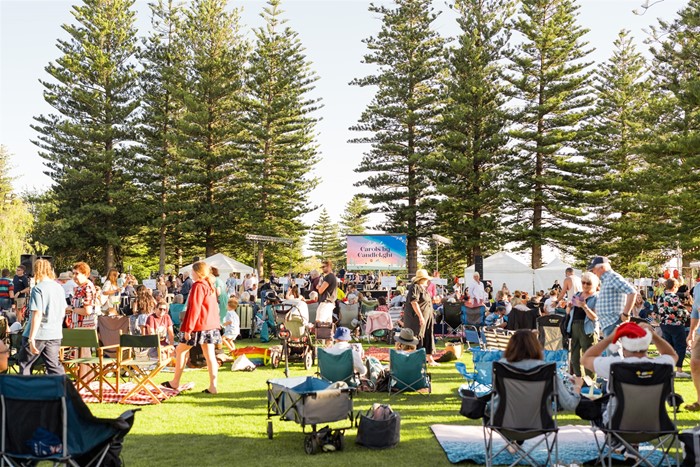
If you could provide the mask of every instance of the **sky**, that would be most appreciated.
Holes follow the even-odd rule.
[[[366,49],[361,40],[377,33],[381,25],[380,18],[367,10],[370,2],[362,0],[282,0],[282,7],[289,26],[297,32],[319,78],[313,95],[323,99],[323,107],[316,115],[321,119],[317,127],[321,160],[314,169],[321,182],[311,195],[314,204],[326,207],[334,221],[340,220],[345,205],[359,189],[353,185],[363,177],[353,171],[359,164],[366,146],[348,143],[349,139],[358,136],[348,128],[356,123],[361,113],[372,98],[373,89],[348,86],[351,80],[371,73],[373,68],[361,62]],[[60,25],[75,22],[69,10],[78,1],[46,0],[0,0],[0,141],[11,153],[15,188],[19,191],[30,189],[45,189],[50,186],[51,179],[43,174],[43,162],[31,140],[37,135],[30,127],[34,116],[51,112],[51,107],[43,100],[41,80],[49,78],[43,67],[60,56],[55,42],[68,37]],[[611,54],[613,41],[622,28],[630,30],[641,50],[646,53],[647,47],[643,44],[649,26],[657,23],[657,17],[670,19],[686,4],[687,0],[665,0],[654,5],[642,16],[632,12],[640,7],[645,0],[579,0],[581,25],[590,30],[586,38],[595,50],[589,57],[597,63],[607,60]],[[251,37],[250,29],[263,24],[259,15],[265,2],[254,0],[229,0],[230,7],[243,7],[242,22]],[[434,1],[435,8],[444,11],[434,23],[434,29],[443,36],[453,36],[458,32],[454,18],[443,0]],[[150,17],[146,1],[136,1],[138,34],[145,37],[150,25]],[[304,218],[309,225],[315,222],[320,210]]]

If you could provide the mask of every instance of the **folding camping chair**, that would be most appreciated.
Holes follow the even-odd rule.
[[[125,369],[136,384],[119,402],[124,403],[133,395],[142,390],[146,392],[156,404],[161,403],[157,395],[166,398],[159,385],[152,380],[171,361],[161,353],[159,335],[138,336],[134,335],[121,335],[117,357],[117,365],[119,372]],[[149,349],[154,349],[158,358],[149,358]],[[119,376],[117,376],[116,392],[119,393]]]
[[[648,362],[636,363],[617,362],[611,365],[608,386],[610,397],[607,408],[607,414],[602,425],[593,427],[601,430],[605,436],[605,442],[601,444],[596,436],[601,465],[612,465],[613,445],[622,446],[630,454],[637,458],[635,465],[654,465],[648,458],[658,450],[662,455],[661,461],[668,465],[680,465],[678,456],[678,431],[676,427],[676,416],[677,404],[673,404],[680,398],[674,392],[674,369],[672,365]],[[649,441],[653,448],[644,454],[639,450],[638,445]],[[673,421],[669,416],[665,405],[668,401],[673,407]],[[675,464],[671,464],[670,451],[675,445],[677,449],[675,453]]]
[[[468,371],[465,364],[461,362],[456,362],[455,367],[460,374],[467,380],[466,389],[470,390],[480,396],[489,393],[492,389],[492,368],[493,362],[497,361],[503,357],[502,351],[496,350],[475,349],[472,349],[472,358],[474,371]]]
[[[118,419],[101,419],[94,417],[65,375],[33,376],[0,375],[0,466],[32,466],[40,462],[51,461],[55,464],[62,463],[73,466],[89,467],[107,465],[120,465],[119,456],[123,439],[132,427],[136,410],[125,411]]]
[[[484,317],[481,308],[466,308],[464,324],[478,327],[482,327],[484,323],[483,322]],[[461,310],[461,303],[460,308]]]
[[[427,372],[426,355],[425,349],[419,349],[413,352],[407,353],[390,348],[390,358],[389,381],[388,389],[390,396],[394,393],[396,394],[407,391],[417,391],[427,388],[427,396],[431,391],[431,375]]]
[[[63,334],[61,345],[62,364],[67,374],[71,376],[78,392],[83,388],[103,403],[103,389],[105,382],[111,389],[116,391],[116,387],[106,378],[108,372],[116,372],[116,358],[105,356],[106,349],[117,349],[119,345],[100,346],[96,329],[85,328],[63,329]],[[71,349],[86,349],[90,352],[89,356],[80,357],[80,352]],[[94,381],[98,382],[97,392],[89,385]],[[74,352],[75,356],[65,358],[66,354]],[[94,357],[91,351],[96,348]]]
[[[318,348],[318,371],[317,373],[321,379],[332,383],[341,381],[346,383],[351,387],[357,387],[359,383],[359,374],[354,370],[352,349],[347,349],[339,354],[330,353],[326,349]]]
[[[551,314],[549,315],[541,316],[537,318],[537,327],[539,340],[544,350],[556,350],[567,349],[568,347],[565,336],[560,328],[565,318],[564,316]]]
[[[98,317],[98,323],[97,330],[100,343],[105,349],[105,355],[112,358],[116,358],[117,350],[121,333],[122,334],[128,334],[130,326],[129,317],[121,315],[114,315],[108,316],[104,315]]]
[[[454,303],[448,302],[443,305],[443,310],[444,322],[447,327],[447,335],[458,336],[462,342],[461,330],[463,329],[461,303]]]
[[[464,341],[468,346],[467,350],[472,351],[475,349],[482,349],[486,346],[481,333],[478,327],[469,325],[463,326],[464,330]]]
[[[528,370],[522,370],[501,362],[493,362],[493,379],[494,389],[484,423],[484,431],[486,466],[493,465],[494,458],[506,450],[516,457],[509,467],[517,465],[522,460],[533,466],[540,465],[531,455],[544,442],[547,449],[547,462],[543,465],[558,465],[558,450],[557,437],[558,433],[556,405],[556,369],[554,364],[547,364]],[[494,454],[493,438],[495,432],[505,441],[505,445]],[[526,445],[524,441],[543,435],[538,442]]]
[[[483,329],[484,348],[491,350],[505,350],[510,339],[514,332],[506,330],[498,329]]]

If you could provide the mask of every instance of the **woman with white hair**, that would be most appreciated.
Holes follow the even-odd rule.
[[[581,356],[589,348],[595,344],[595,332],[598,325],[597,321],[596,304],[598,293],[599,280],[598,276],[591,272],[584,272],[581,277],[582,291],[575,293],[566,309],[568,317],[567,332],[570,337],[570,353],[572,373],[576,376],[581,378]],[[588,376],[593,378],[593,372],[586,370]]]

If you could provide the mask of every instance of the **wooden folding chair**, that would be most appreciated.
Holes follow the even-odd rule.
[[[60,354],[64,368],[67,374],[72,376],[75,387],[79,392],[83,387],[102,403],[103,399],[103,387],[105,383],[112,389],[116,391],[116,387],[107,379],[107,373],[116,372],[116,359],[104,355],[106,350],[118,348],[118,345],[100,346],[97,330],[88,328],[78,328],[76,329],[63,329],[63,335]],[[99,385],[97,392],[89,386],[94,381],[98,381]],[[80,349],[88,349],[89,356],[81,357]],[[76,349],[72,357],[64,357],[72,351],[68,349]],[[92,350],[96,348],[94,356]]]
[[[121,334],[120,338],[119,351],[117,355],[117,366],[120,371],[127,371],[130,377],[136,384],[119,402],[124,403],[133,395],[143,390],[151,397],[155,404],[159,404],[160,400],[157,395],[165,398],[165,394],[153,379],[170,362],[169,358],[163,356],[158,335],[148,335],[142,336]],[[152,349],[156,352],[157,358],[150,358],[147,352]],[[117,379],[117,392],[119,385],[119,379]]]

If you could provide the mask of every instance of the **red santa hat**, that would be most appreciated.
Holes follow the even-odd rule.
[[[627,322],[617,327],[614,336],[611,347],[611,350],[615,351],[621,347],[626,350],[632,352],[637,352],[646,351],[651,343],[652,337],[651,332],[641,327],[637,324],[632,322]]]

